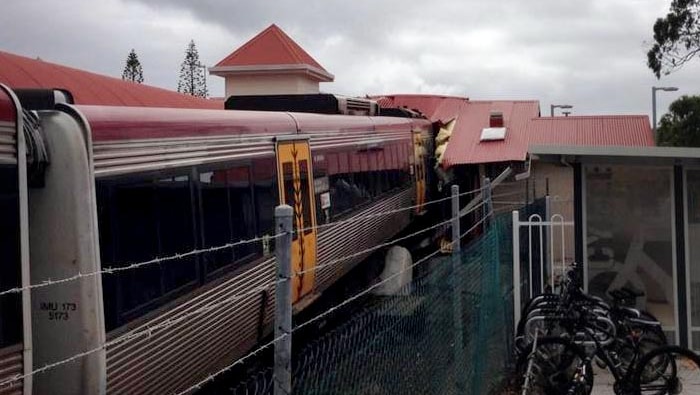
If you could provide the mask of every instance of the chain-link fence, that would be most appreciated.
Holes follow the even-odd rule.
[[[362,304],[362,309],[350,305],[333,313],[344,319],[340,325],[309,342],[295,353],[293,367],[293,394],[485,394],[498,392],[506,376],[506,366],[511,356],[512,312],[512,235],[510,215],[506,213],[492,219],[479,235],[462,248],[458,264],[454,265],[451,256],[438,257],[414,268],[413,280],[394,296],[369,295],[355,302]],[[272,368],[264,368],[241,383],[228,388],[225,392],[232,394],[272,394]],[[461,314],[455,314],[454,302],[461,303]],[[461,301],[456,300],[455,286],[461,293]],[[314,333],[303,333],[305,339]],[[263,358],[270,362],[268,355]]]

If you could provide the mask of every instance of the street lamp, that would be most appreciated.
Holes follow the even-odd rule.
[[[554,110],[555,108],[566,109],[570,109],[574,107],[572,105],[564,104],[551,104],[550,107],[550,117],[553,117],[554,115]]]
[[[658,87],[652,86],[652,125],[653,135],[656,142],[656,129],[657,125],[656,106],[656,92],[660,90],[661,91],[665,91],[670,92],[679,90],[677,87]]]

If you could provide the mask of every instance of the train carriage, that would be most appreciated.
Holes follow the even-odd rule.
[[[24,141],[22,110],[18,100],[11,90],[0,84],[0,291],[20,288],[29,284],[29,259],[28,232],[26,147]],[[30,372],[32,365],[31,342],[31,324],[29,312],[29,291],[0,295],[0,382],[8,380],[12,377]],[[31,393],[31,377],[27,377],[0,388],[1,395]]]
[[[170,393],[187,387],[244,353],[269,332],[273,318],[275,274],[273,208],[283,202],[295,208],[293,251],[294,298],[297,311],[310,302],[366,256],[338,259],[390,239],[409,224],[411,216],[421,212],[426,192],[426,172],[431,132],[430,122],[419,119],[275,112],[162,109],[58,105],[38,112],[40,134],[44,137],[49,159],[41,188],[32,188],[29,193],[32,283],[78,275],[78,280],[35,289],[31,296],[35,368],[82,353],[82,357],[34,376],[34,386],[39,393]],[[402,210],[390,215],[369,215],[414,205],[416,210]],[[334,225],[335,221],[360,217],[365,219]],[[111,272],[98,276],[88,274],[100,271]]]

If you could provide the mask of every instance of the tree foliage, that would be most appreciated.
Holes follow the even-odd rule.
[[[667,74],[681,67],[695,56],[700,55],[700,0],[672,0],[669,13],[665,17],[657,19],[654,25],[654,44],[647,54],[647,65],[659,79],[661,73]]]
[[[206,77],[204,68],[205,66],[200,63],[198,52],[195,44],[193,40],[191,40],[185,52],[185,58],[182,63],[180,73],[178,85],[178,92],[180,92],[194,96],[207,97],[208,93],[206,85]]]
[[[138,83],[142,83],[144,80],[142,67],[137,55],[134,49],[131,50],[127,57],[125,66],[122,75],[122,79]]]
[[[700,96],[683,96],[671,104],[669,108],[670,111],[661,118],[660,124],[657,129],[658,135],[658,145],[671,146],[700,147]]]

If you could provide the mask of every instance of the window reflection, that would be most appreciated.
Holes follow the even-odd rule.
[[[692,345],[695,350],[700,349],[700,170],[687,170],[687,207],[688,213],[687,217],[688,225],[687,232],[688,250],[689,254],[688,258],[689,278],[690,286],[689,290],[690,296],[690,317]]]
[[[644,291],[646,295],[638,300],[638,307],[645,309],[659,318],[665,327],[675,327],[672,236],[671,172],[669,168],[644,168],[629,166],[586,166],[586,193],[588,284],[589,292],[605,298],[610,290],[626,286]]]

